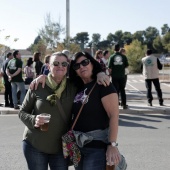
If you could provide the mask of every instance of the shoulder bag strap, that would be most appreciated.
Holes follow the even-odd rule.
[[[96,82],[94,85],[87,96],[86,97],[79,111],[73,124],[71,128],[72,131],[77,121],[84,106],[84,104],[85,104],[87,99],[90,95],[94,88],[96,84]]]

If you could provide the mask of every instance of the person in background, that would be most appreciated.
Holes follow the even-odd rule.
[[[103,58],[103,54],[102,50],[97,50],[95,54],[95,58],[100,64],[102,68],[102,71],[105,72],[105,64],[102,59]]]
[[[62,150],[62,143],[61,138],[67,131],[70,126],[71,122],[71,117],[72,115],[71,110],[74,98],[77,90],[75,85],[70,80],[66,75],[67,71],[68,63],[68,59],[66,55],[60,52],[58,52],[51,55],[49,64],[50,72],[47,76],[42,75],[37,78],[33,80],[32,84],[37,83],[39,79],[43,79],[44,83],[43,85],[39,84],[37,90],[33,90],[29,89],[22,105],[19,113],[19,117],[26,127],[24,133],[23,146],[24,154],[27,161],[28,167],[31,170],[37,170],[41,169],[46,170],[48,169],[48,164],[51,169],[62,170],[68,170],[68,160],[64,158]],[[43,124],[41,119],[39,115],[45,112],[51,114],[51,119],[49,123],[49,128],[47,132],[42,132],[39,127]],[[58,106],[56,102],[59,102],[65,113],[65,119],[63,119],[62,113]],[[100,79],[101,83],[106,81],[106,76],[104,79]],[[109,83],[107,80],[107,84]]]
[[[73,130],[77,137],[77,143],[79,147],[81,154],[81,159],[76,169],[77,170],[102,170],[106,168],[106,161],[111,165],[117,165],[120,160],[120,155],[117,146],[118,120],[119,115],[118,100],[118,96],[115,89],[111,83],[106,87],[96,84],[92,92],[88,98],[82,110]],[[72,110],[73,118],[73,123],[77,115],[81,106],[89,92],[92,88],[96,82],[97,70],[100,70],[100,66],[96,60],[89,54],[85,52],[79,52],[74,55],[74,60],[70,66],[70,79],[74,82],[77,87],[77,93],[74,99]],[[88,140],[86,136],[89,136]],[[86,138],[87,140],[82,141]]]
[[[67,75],[69,78],[69,69],[71,61],[70,55],[70,51],[66,49],[61,52],[64,53],[68,58],[68,62],[69,62]]]
[[[129,64],[128,63],[127,57],[123,55],[119,52],[120,48],[120,45],[118,44],[116,44],[114,48],[115,52],[114,54],[110,56],[109,65],[109,70],[112,80],[112,82],[119,96],[119,92],[121,95],[121,100],[123,108],[123,109],[127,109],[128,107],[128,105],[126,105],[126,100],[125,85],[126,83],[125,68],[127,68]]]
[[[41,53],[39,52],[35,52],[33,55],[33,66],[35,74],[35,77],[38,77],[41,73],[41,69],[43,65],[44,64],[40,61]]]
[[[44,64],[41,69],[41,74],[46,75],[48,75],[49,71],[49,65],[50,55],[49,54],[45,56],[44,59]]]
[[[8,76],[10,82],[11,80],[12,91],[12,95],[14,107],[14,109],[19,109],[17,95],[17,90],[19,89],[21,94],[20,99],[20,104],[22,104],[25,96],[25,86],[22,75],[22,66],[23,62],[21,60],[21,55],[19,51],[17,49],[13,54],[14,58],[9,61],[7,66],[6,73]]]
[[[157,57],[156,57],[152,54],[152,50],[148,49],[146,52],[146,56],[142,58],[143,75],[145,79],[145,84],[147,91],[148,106],[152,106],[152,102],[153,98],[152,93],[152,83],[154,84],[157,94],[159,101],[160,106],[164,106],[163,101],[162,95],[162,91],[160,87],[159,78],[159,70],[163,69],[162,68],[162,65]]]
[[[70,51],[66,49],[65,49],[61,52],[63,53],[68,57],[69,63],[71,62],[70,53]]]
[[[129,73],[128,67],[126,67],[125,70],[125,88],[126,86],[127,80],[127,76]],[[126,50],[124,48],[120,48],[120,51],[119,52],[126,57]]]
[[[9,52],[6,57],[6,59],[3,63],[3,64],[2,68],[1,73],[3,77],[3,81],[5,89],[4,95],[5,103],[5,107],[9,107],[13,108],[14,107],[12,98],[12,94],[11,83],[8,79],[8,75],[6,73],[6,69],[8,64],[11,59],[13,59],[13,56],[11,52]]]
[[[24,69],[25,77],[26,75],[25,80],[25,84],[28,85],[31,83],[34,77],[33,66],[32,68],[33,61],[31,57],[27,60],[27,63]]]
[[[103,51],[103,57],[101,59],[105,65],[103,69],[103,71],[107,74],[105,75],[109,75],[108,65],[110,54],[111,53],[107,50]]]
[[[126,67],[125,70],[125,85],[124,89],[126,87],[127,81],[127,76],[129,73],[128,67]],[[126,55],[126,50],[124,48],[120,48],[119,52],[127,58]],[[120,105],[123,106],[122,102],[119,102]],[[127,105],[126,105],[127,107],[129,106]],[[121,91],[120,92],[121,94]]]

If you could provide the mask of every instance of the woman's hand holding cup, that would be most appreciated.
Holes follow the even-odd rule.
[[[42,114],[36,116],[35,123],[34,127],[35,126],[36,127],[40,127],[41,131],[48,131],[49,122],[51,117],[51,115],[46,113],[42,113]]]

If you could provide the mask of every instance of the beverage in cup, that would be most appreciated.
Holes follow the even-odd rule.
[[[39,115],[43,118],[44,122],[44,123],[45,124],[41,125],[40,126],[41,131],[48,131],[49,122],[51,117],[51,115],[46,113],[43,113]]]

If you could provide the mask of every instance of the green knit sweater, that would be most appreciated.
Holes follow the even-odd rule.
[[[39,85],[37,90],[28,90],[20,111],[19,113],[19,117],[24,124],[26,125],[25,130],[23,135],[23,139],[26,140],[31,143],[31,145],[40,151],[46,153],[50,154],[54,154],[58,152],[59,151],[61,151],[62,147],[61,139],[62,135],[68,131],[70,125],[71,115],[71,110],[76,91],[76,89],[74,85],[68,80],[67,79],[67,84],[65,89],[62,94],[60,100],[62,106],[67,117],[66,123],[65,121],[64,121],[58,108],[57,105],[51,106],[49,102],[49,101],[46,100],[47,96],[53,94],[52,90],[47,86],[45,86],[45,88],[40,87],[43,85]],[[37,115],[42,113],[47,113],[51,114],[51,118],[49,124],[49,128],[47,132],[44,132],[40,130],[40,128],[34,128],[36,114]]]

